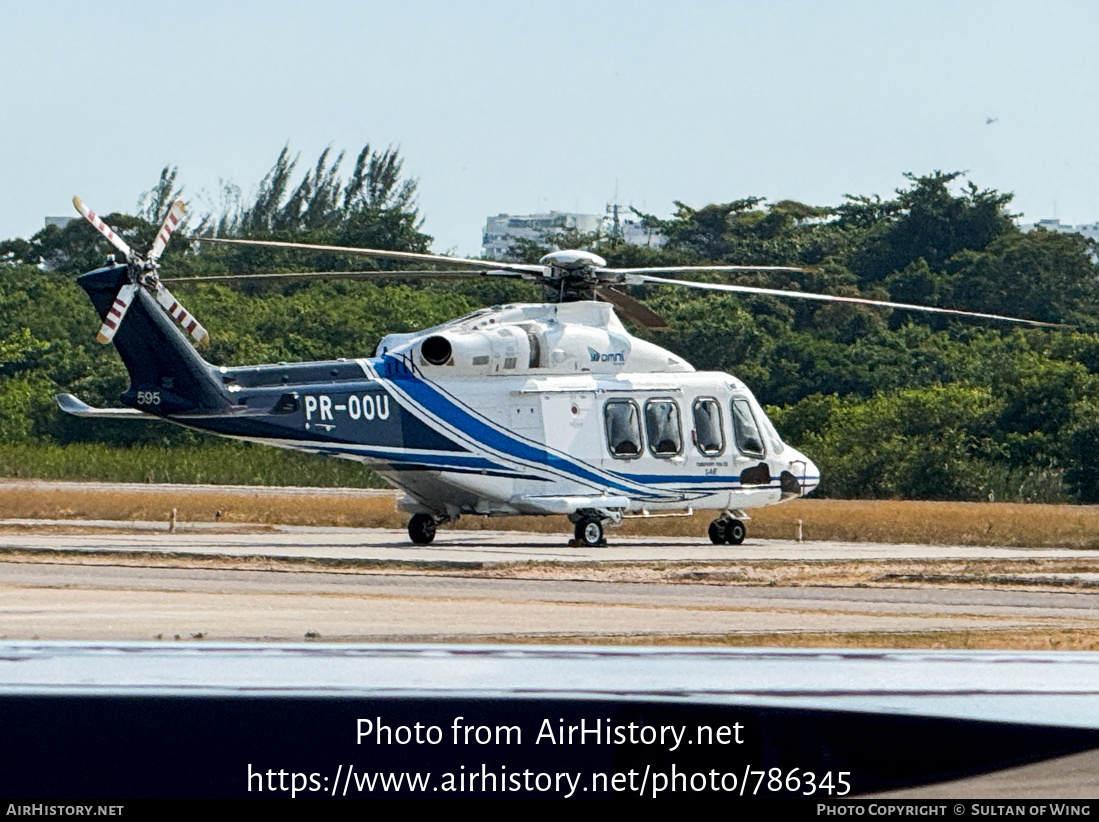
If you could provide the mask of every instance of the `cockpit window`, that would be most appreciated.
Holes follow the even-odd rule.
[[[609,400],[604,407],[605,425],[608,447],[613,457],[627,459],[639,457],[642,452],[642,444],[639,412],[635,403],[629,400]]]
[[[724,449],[724,436],[720,404],[714,399],[698,399],[694,404],[693,409],[695,444],[701,454],[708,456],[715,456],[721,454]]]
[[[675,402],[671,400],[659,399],[647,401],[645,409],[646,432],[651,453],[659,457],[670,457],[682,453],[682,440],[679,410]]]
[[[734,424],[734,429],[739,450],[744,454],[750,456],[761,457],[765,456],[765,451],[762,438],[747,399],[733,399],[731,405]]]
[[[762,425],[767,434],[772,450],[774,454],[782,454],[785,449],[785,445],[782,440],[769,417],[764,413],[762,417]]]

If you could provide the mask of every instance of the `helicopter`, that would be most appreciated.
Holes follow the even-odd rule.
[[[114,344],[131,378],[119,408],[94,408],[68,393],[57,396],[62,411],[85,418],[160,419],[220,436],[361,462],[404,494],[397,505],[408,515],[408,536],[415,545],[431,544],[440,526],[465,516],[564,515],[573,524],[573,546],[605,546],[605,529],[631,517],[690,515],[696,510],[717,511],[706,532],[713,545],[743,543],[750,510],[802,497],[818,487],[821,472],[809,457],[784,442],[749,388],[732,374],[699,371],[678,355],[630,333],[617,314],[649,328],[661,328],[663,319],[619,288],[653,284],[895,308],[1045,326],[1034,320],[853,297],[678,279],[667,276],[701,272],[800,271],[786,266],[692,266],[612,268],[594,252],[555,250],[535,264],[485,261],[421,253],[201,236],[193,241],[336,252],[398,262],[450,266],[449,270],[350,272],[345,276],[502,276],[542,282],[553,299],[544,302],[493,306],[421,331],[385,335],[372,357],[229,367],[208,363],[196,349],[210,334],[170,292],[164,282],[338,275],[327,272],[192,277],[161,280],[159,258],[186,214],[182,201],[173,203],[149,252],[137,253],[76,196],[73,205],[124,257],[77,278],[103,321],[96,340]]]

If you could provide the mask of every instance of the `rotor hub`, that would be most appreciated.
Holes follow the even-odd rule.
[[[606,266],[606,261],[601,257],[591,252],[580,250],[561,250],[547,254],[540,259],[539,263],[547,268],[547,275],[544,280],[548,289],[555,293],[556,301],[563,302],[594,299],[596,287],[601,278],[598,271]]]
[[[580,250],[561,250],[547,254],[540,259],[538,263],[557,269],[562,269],[568,271],[585,270],[607,266],[606,260],[591,252]]]

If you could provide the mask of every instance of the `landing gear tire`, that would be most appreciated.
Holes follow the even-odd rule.
[[[576,523],[574,533],[576,543],[582,547],[598,547],[605,545],[604,536],[604,530],[602,524],[599,520],[590,518],[585,518]]]
[[[436,533],[436,523],[435,518],[431,515],[423,513],[417,513],[410,518],[408,526],[408,534],[413,543],[420,545],[426,545],[431,543],[435,537]]]
[[[746,528],[743,522],[734,519],[726,522],[725,527],[725,538],[729,545],[738,545],[742,544],[746,536]]]
[[[709,524],[708,534],[710,539],[713,544],[718,545],[725,544],[726,540],[726,530],[727,520],[716,519]]]

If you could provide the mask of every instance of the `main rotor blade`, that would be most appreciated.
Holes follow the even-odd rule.
[[[138,287],[135,283],[126,283],[120,289],[98,333],[96,338],[99,343],[104,344],[110,343],[133,299]]]
[[[158,283],[155,294],[156,300],[191,335],[199,345],[205,345],[209,340],[209,335],[205,328],[177,301],[167,288]]]
[[[172,205],[156,238],[149,254],[149,260],[154,263],[158,261],[173,232],[181,223],[185,215],[186,208],[181,200],[176,200]]]
[[[603,286],[595,288],[595,298],[610,303],[617,309],[619,314],[645,327],[656,330],[666,330],[668,325],[665,319],[631,296],[608,286]]]
[[[435,262],[453,265],[469,266],[488,271],[506,271],[534,278],[546,277],[550,267],[540,265],[508,263],[495,263],[491,261],[452,257],[431,254],[350,247],[310,244],[303,244],[279,241],[253,240],[201,237],[192,237],[191,241],[244,246],[265,247],[356,254],[383,259],[402,260],[416,262]]]
[[[161,278],[161,282],[203,282],[236,281],[321,278],[330,279],[378,279],[465,278],[481,276],[501,276],[511,278],[516,278],[522,276],[510,271],[432,270],[401,270],[399,271],[340,271],[332,272],[320,271],[304,272],[215,275]]]
[[[599,273],[608,273],[616,275],[632,275],[636,274],[649,275],[659,273],[703,273],[727,271],[732,272],[753,272],[757,271],[790,272],[804,272],[805,268],[786,266],[752,265],[703,265],[699,266],[664,266],[633,268],[596,268],[595,271]]]
[[[79,213],[83,216],[118,250],[122,252],[128,263],[134,259],[134,255],[131,249],[96,213],[86,206],[78,196],[74,196],[72,201]]]
[[[827,302],[842,302],[907,310],[986,319],[1044,327],[1058,327],[1059,324],[1015,317],[945,308],[899,303],[861,298],[746,286],[677,280],[643,275],[631,275],[626,282],[633,284],[651,283],[684,286],[699,289],[806,299]]]

